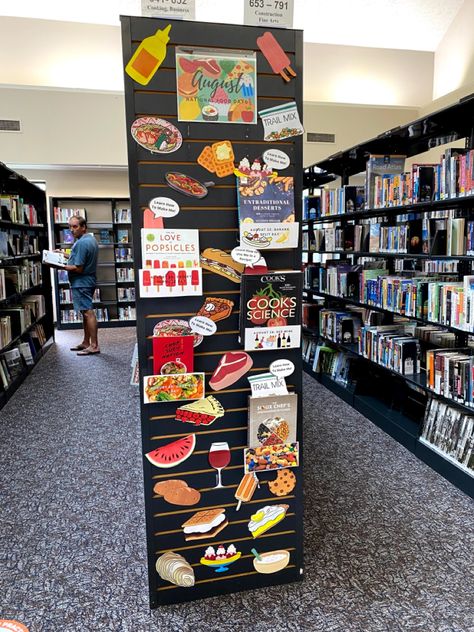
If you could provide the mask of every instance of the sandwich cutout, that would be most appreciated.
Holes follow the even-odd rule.
[[[205,539],[212,539],[225,528],[228,524],[224,508],[216,508],[196,512],[194,515],[181,525],[183,529],[186,541],[200,540]]]
[[[227,388],[236,382],[249,371],[253,364],[252,358],[246,353],[242,351],[228,352],[223,355],[218,364],[208,384],[213,390],[218,391]]]
[[[217,274],[235,283],[240,283],[241,279],[241,275],[245,266],[233,260],[230,254],[228,254],[219,249],[211,248],[206,248],[201,254],[201,267],[209,271]]]

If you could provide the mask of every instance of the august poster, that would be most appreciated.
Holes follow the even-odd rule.
[[[252,124],[257,124],[257,89],[256,54],[244,51],[212,49],[192,49],[184,47],[176,47],[177,106],[179,121]]]

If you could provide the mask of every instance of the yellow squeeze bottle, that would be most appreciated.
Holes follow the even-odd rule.
[[[143,40],[126,66],[125,70],[130,77],[142,85],[147,85],[163,61],[166,55],[166,45],[169,40],[169,33],[171,26],[170,24],[163,30],[159,30],[153,35],[148,37]]]

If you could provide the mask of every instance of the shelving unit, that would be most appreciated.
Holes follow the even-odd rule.
[[[351,359],[351,376],[347,383],[337,381],[327,374],[313,370],[313,363],[303,362],[305,371],[363,414],[450,481],[468,494],[474,497],[474,472],[461,464],[421,437],[421,427],[429,398],[434,398],[470,416],[474,416],[474,407],[435,392],[428,386],[425,363],[421,361],[421,372],[413,375],[403,375],[364,356],[359,352],[357,344],[346,344],[329,339],[317,327],[304,329],[304,335],[346,355]],[[341,186],[349,184],[349,178],[364,171],[369,155],[402,155],[409,158],[434,147],[439,147],[439,157],[443,152],[443,145],[463,138],[466,151],[474,148],[474,94],[458,103],[410,124],[393,129],[371,140],[334,155],[304,170],[304,182],[311,195],[316,197],[322,182],[340,178]],[[349,225],[349,232],[362,221],[391,227],[404,223],[409,227],[411,222],[434,216],[435,211],[450,211],[450,218],[464,218],[463,228],[465,244],[470,222],[474,221],[474,197],[472,191],[464,195],[380,208],[365,208],[351,212],[321,214],[321,208],[315,210],[320,215],[303,221],[303,232],[308,231],[308,244],[312,229],[330,227],[344,230]],[[322,267],[345,265],[356,272],[368,261],[383,261],[389,277],[412,274],[428,261],[453,262],[457,269],[448,273],[448,279],[459,278],[458,284],[466,275],[473,274],[474,257],[468,254],[434,254],[430,248],[427,252],[383,252],[371,247],[351,248],[350,239],[348,248],[306,249],[303,255],[303,266]],[[383,324],[392,324],[395,316],[424,325],[436,326],[441,330],[455,334],[456,347],[474,347],[474,330],[466,325],[455,326],[434,322],[423,315],[407,316],[402,311],[391,311],[380,297],[374,301],[363,299],[360,283],[355,296],[338,296],[325,291],[319,282],[325,278],[324,270],[311,287],[305,287],[304,300],[338,312],[352,306],[383,314]],[[413,259],[413,271],[395,269],[398,260],[406,262]],[[474,177],[474,165],[470,164],[471,173]],[[455,182],[460,183],[460,171]]]
[[[51,219],[54,237],[53,247],[65,249],[72,247],[72,242],[64,240],[68,234],[67,209],[75,211],[77,215],[85,213],[89,232],[94,234],[99,244],[99,252],[97,272],[97,282],[98,295],[94,303],[98,320],[101,327],[131,326],[135,325],[135,299],[133,271],[133,252],[131,242],[131,216],[129,199],[111,198],[63,197],[65,198],[50,198]],[[74,312],[71,298],[66,291],[69,287],[66,273],[55,271],[56,319],[58,329],[76,329],[82,327],[82,318]]]
[[[0,370],[0,408],[2,408],[48,349],[53,341],[53,315],[50,276],[41,263],[41,252],[48,245],[46,200],[44,192],[26,179],[0,163]]]

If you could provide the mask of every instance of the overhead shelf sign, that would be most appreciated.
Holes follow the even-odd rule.
[[[178,19],[195,20],[195,0],[141,0],[142,16],[147,17],[164,17],[174,19]]]
[[[244,0],[244,24],[254,26],[270,27],[293,28],[294,0]]]

